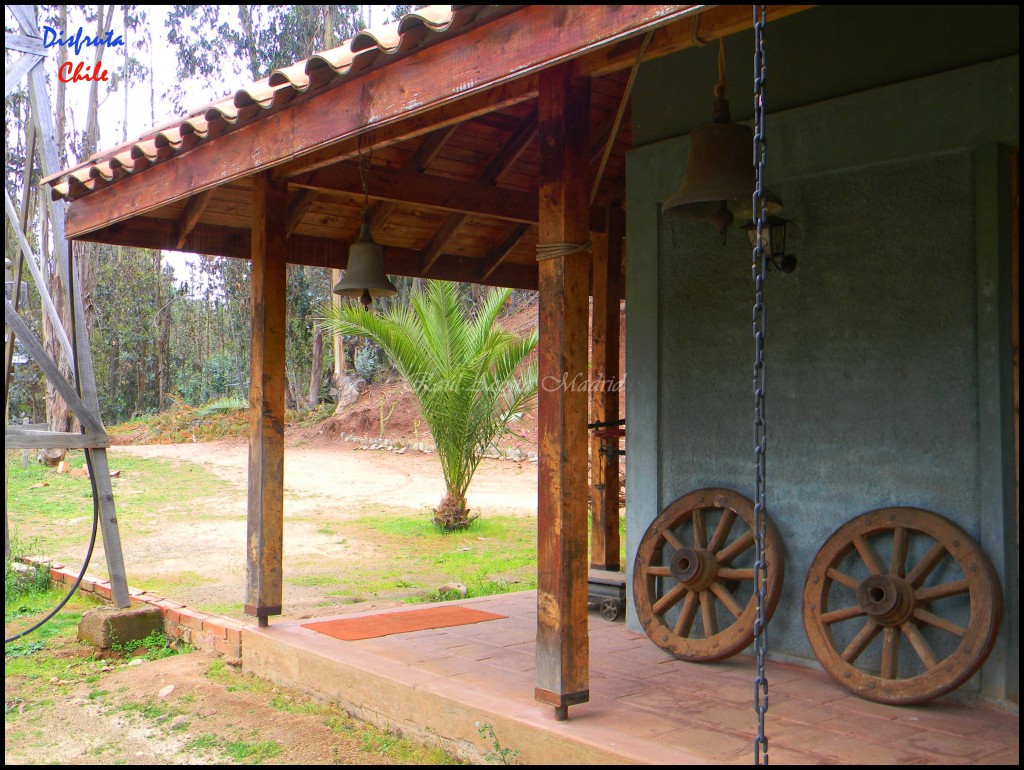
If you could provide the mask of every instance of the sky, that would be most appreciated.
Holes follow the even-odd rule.
[[[151,113],[151,89],[149,83],[131,85],[128,95],[127,126],[125,126],[125,94],[123,90],[103,94],[104,83],[100,82],[100,133],[99,148],[103,150],[120,144],[126,134],[129,141],[141,137],[149,128],[162,125],[180,116],[174,112],[172,99],[165,95],[176,82],[176,56],[166,37],[167,6],[137,6],[145,11],[151,44],[147,46],[140,36],[129,35],[124,46],[104,48],[102,60],[107,70],[122,65],[126,51],[155,72]],[[215,84],[200,81],[180,83],[185,93],[181,101],[183,109],[199,107],[222,95],[236,91],[252,81],[240,61],[226,61]],[[89,82],[68,83],[66,112],[68,124],[79,132],[84,129]],[[164,251],[164,260],[174,268],[176,279],[179,283],[190,278],[186,262],[195,255]],[[382,5],[360,6],[364,22],[369,26],[385,23],[389,20],[392,6]],[[65,37],[73,35],[81,25],[87,35],[93,27],[85,21],[81,6],[71,6],[68,30],[59,32]],[[69,59],[91,64],[95,48],[85,47],[80,54],[71,51]],[[56,46],[44,62],[52,83],[56,80]],[[123,34],[124,25],[117,20],[123,17],[121,6],[116,6],[112,26],[114,34]],[[221,19],[237,18],[236,6],[222,6]],[[19,29],[12,15],[6,10],[5,18],[8,28]]]

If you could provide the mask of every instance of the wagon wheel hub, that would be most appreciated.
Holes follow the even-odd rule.
[[[700,591],[707,590],[716,580],[718,563],[714,555],[706,549],[683,547],[675,551],[670,558],[669,565],[670,574],[680,583],[686,585],[691,591]]]
[[[914,608],[914,591],[904,578],[891,575],[877,574],[869,577],[860,583],[857,589],[857,600],[867,615],[873,617],[878,624],[885,626],[898,626],[909,618]]]

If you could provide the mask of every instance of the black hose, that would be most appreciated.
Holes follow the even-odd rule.
[[[95,544],[99,518],[99,497],[90,448],[84,450],[93,497],[93,520],[88,549],[80,572],[76,580],[65,596],[55,608],[42,619],[28,628],[10,637],[5,638],[5,645],[25,636],[39,628],[55,616],[72,598],[83,580],[91,560]],[[76,313],[74,298],[74,265],[72,259],[73,241],[68,250],[68,282],[69,312],[71,329],[72,363],[75,379],[76,390],[81,398],[82,392],[79,365]]]

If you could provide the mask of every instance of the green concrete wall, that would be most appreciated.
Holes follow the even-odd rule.
[[[771,650],[781,658],[813,659],[803,630],[801,592],[812,556],[835,529],[858,514],[883,506],[914,505],[946,515],[980,541],[1001,575],[1007,605],[1000,640],[983,673],[963,688],[1017,700],[1019,602],[1013,490],[1011,385],[1007,366],[1008,324],[1008,210],[1005,146],[1018,143],[1019,59],[1012,55],[770,114],[768,183],[783,199],[790,226],[788,250],[800,259],[795,274],[771,273],[766,290],[768,338],[769,508],[782,536],[786,555],[785,590],[771,629]],[[753,477],[750,310],[753,298],[748,241],[735,229],[723,248],[711,226],[660,215],[660,204],[681,182],[689,143],[683,135],[632,150],[628,159],[627,366],[627,564],[649,523],[667,504],[698,486],[726,486],[753,497]],[[693,51],[660,60],[638,80],[634,117],[639,137],[658,138],[674,123],[689,131],[688,111],[659,108],[652,94],[658,83],[681,82],[687,62],[708,51]],[[785,45],[784,21],[768,29],[769,51],[798,71],[802,53]],[[863,75],[835,74],[842,93],[884,71],[869,58]],[[797,16],[801,36],[815,29],[812,11]],[[738,76],[729,83],[734,102],[749,86]],[[806,102],[790,82],[788,103]],[[919,74],[907,61],[896,71]]]

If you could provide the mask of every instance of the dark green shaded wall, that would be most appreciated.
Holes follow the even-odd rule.
[[[1018,143],[1019,59],[1007,54],[1009,31],[993,24],[992,8],[961,14],[961,28],[988,25],[991,40],[966,37],[944,58],[933,50],[935,30],[901,28],[907,9],[893,9],[889,25],[882,9],[865,10],[876,29],[903,29],[896,53],[888,57],[884,39],[870,51],[860,49],[860,70],[843,42],[857,9],[820,8],[769,25],[769,97],[778,91],[784,107],[769,114],[769,186],[782,196],[791,225],[789,251],[800,259],[795,274],[771,273],[766,289],[768,338],[769,508],[781,533],[787,558],[784,595],[772,624],[771,649],[780,657],[812,658],[802,625],[801,591],[812,556],[838,525],[861,513],[882,506],[913,505],[945,514],[980,541],[1001,575],[1007,607],[1001,638],[981,677],[964,686],[994,697],[1017,698],[1018,573],[1013,501],[1012,417],[1008,378],[1008,247],[1007,146]],[[710,226],[660,216],[660,203],[680,185],[688,147],[685,131],[708,120],[703,99],[688,100],[697,61],[710,58],[712,67],[700,77],[709,93],[715,52],[709,47],[656,61],[641,72],[633,104],[637,138],[654,142],[631,152],[628,163],[627,364],[628,557],[659,510],[698,486],[725,486],[753,496],[750,257],[745,235],[735,230],[723,249]],[[734,116],[742,116],[750,79],[729,76]],[[933,28],[948,22],[924,12]],[[840,97],[827,99],[830,76]],[[891,68],[893,84],[880,86]]]

